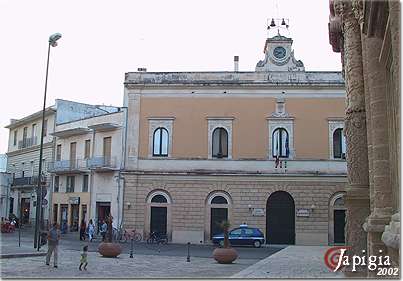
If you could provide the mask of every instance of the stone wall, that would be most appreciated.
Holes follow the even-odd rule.
[[[229,198],[228,214],[231,225],[235,227],[245,222],[249,225],[257,227],[266,233],[266,215],[260,216],[252,216],[252,210],[256,208],[266,210],[266,203],[271,193],[279,190],[288,192],[294,199],[295,209],[310,209],[314,205],[309,217],[295,217],[296,244],[303,245],[309,244],[328,245],[329,215],[329,203],[332,195],[345,189],[346,181],[345,176],[335,177],[302,177],[244,176],[220,176],[168,175],[141,175],[133,173],[125,173],[125,183],[124,228],[135,228],[148,237],[150,225],[150,205],[147,201],[150,194],[156,190],[166,192],[172,201],[168,206],[168,236],[175,242],[187,243],[186,238],[198,243],[201,237],[203,242],[208,242],[210,235],[210,206],[207,199],[217,191],[226,194]],[[130,201],[130,208],[126,205]]]

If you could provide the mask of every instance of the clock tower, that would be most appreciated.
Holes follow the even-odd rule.
[[[279,32],[275,37],[267,38],[264,49],[265,58],[257,63],[255,71],[259,72],[278,71],[305,71],[304,65],[301,60],[296,60],[294,56],[294,52],[292,48],[293,39],[283,36]]]

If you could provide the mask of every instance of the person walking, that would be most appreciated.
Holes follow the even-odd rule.
[[[51,256],[53,252],[54,260],[54,267],[56,268],[59,266],[57,265],[58,259],[58,246],[60,238],[60,233],[59,226],[55,221],[52,226],[48,233],[47,240],[48,238],[48,251],[46,257],[46,265],[49,265]]]
[[[107,225],[105,221],[106,220],[102,220],[101,231],[100,231],[102,236],[102,240],[104,243],[106,235],[108,226]]]
[[[88,233],[89,241],[91,242],[93,238],[95,230],[95,227],[91,218],[88,225]]]
[[[82,271],[82,267],[84,264],[84,270],[87,270],[88,260],[87,262],[88,251],[88,247],[87,245],[83,247],[83,252],[81,254],[80,261],[79,270]]]
[[[80,227],[80,240],[85,240],[86,236],[85,237],[86,225],[84,218],[81,222]]]

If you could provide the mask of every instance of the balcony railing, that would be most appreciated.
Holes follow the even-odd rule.
[[[36,186],[38,183],[38,176],[34,176],[30,177],[26,177],[14,178],[12,181],[12,186],[30,186],[28,185]],[[42,184],[46,184],[48,178],[44,177],[42,179]]]
[[[96,157],[94,157],[87,159],[87,167],[91,169],[112,169],[117,168],[116,161],[116,157],[94,156]]]
[[[56,173],[61,172],[70,172],[86,170],[87,168],[86,160],[80,159],[77,159],[73,160],[64,160],[56,161],[48,163],[48,171]]]
[[[21,149],[30,147],[38,144],[37,142],[38,138],[37,137],[33,137],[31,138],[27,138],[23,139],[18,142],[18,149]]]

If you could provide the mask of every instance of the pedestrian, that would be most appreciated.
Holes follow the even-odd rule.
[[[91,218],[88,225],[88,233],[89,241],[91,242],[93,238],[95,230],[95,227]]]
[[[80,227],[80,240],[85,240],[86,236],[85,238],[86,224],[84,218],[81,222]]]
[[[60,238],[60,233],[59,226],[56,222],[52,224],[52,228],[48,231],[48,237],[47,235],[48,243],[48,251],[46,257],[46,265],[49,265],[51,256],[53,252],[54,260],[54,267],[56,268],[58,267],[57,263],[58,259],[58,246]]]
[[[80,262],[79,270],[82,271],[82,267],[84,264],[84,270],[87,270],[88,260],[87,262],[88,250],[88,245],[87,245],[83,247],[83,252],[81,253]]]
[[[101,231],[100,231],[102,236],[102,240],[104,243],[105,239],[105,238],[107,231],[108,226],[107,225],[105,221],[106,220],[102,220]]]

